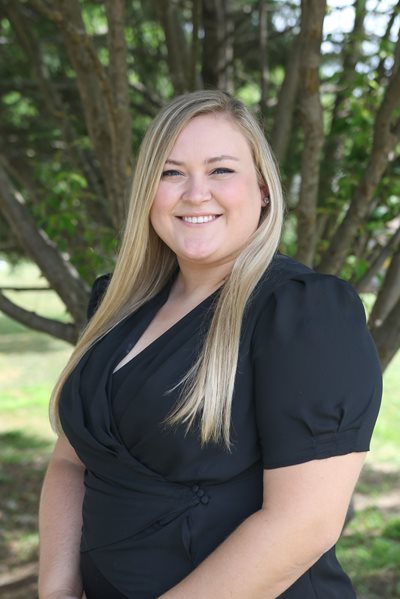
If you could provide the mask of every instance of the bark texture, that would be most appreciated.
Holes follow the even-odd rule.
[[[345,216],[335,233],[328,249],[323,256],[318,267],[319,271],[335,274],[339,272],[346,258],[348,252],[360,226],[368,215],[374,198],[374,193],[388,165],[390,157],[400,139],[400,119],[396,115],[396,111],[400,105],[400,65],[395,63],[385,94],[377,114],[374,127],[372,148],[364,174],[355,192]],[[400,49],[400,38],[398,39],[396,50]]]
[[[376,330],[383,326],[385,327],[387,318],[396,305],[400,300],[400,245],[399,243],[398,248],[392,257],[383,283],[380,289],[369,318],[369,323],[372,330]]]
[[[294,39],[285,70],[284,79],[280,88],[272,132],[271,137],[271,144],[275,155],[279,163],[283,164],[285,160],[292,132],[293,118],[295,110],[299,84],[299,61],[300,37]]]
[[[212,87],[224,90],[232,93],[234,85],[233,78],[234,35],[233,4],[231,0],[203,0],[203,11],[202,9],[204,33],[203,48],[202,78],[204,87]]]
[[[41,0],[30,0],[33,7],[53,21],[60,28],[68,55],[76,74],[77,83],[90,139],[100,165],[107,194],[112,208],[111,213],[115,227],[119,230],[124,222],[126,211],[126,196],[128,180],[131,173],[131,132],[129,127],[122,130],[121,123],[130,123],[129,109],[127,99],[126,51],[121,21],[124,3],[120,0],[107,4],[107,11],[110,19],[109,26],[110,71],[114,65],[118,71],[109,75],[99,59],[92,38],[87,34],[82,17],[79,0],[63,0],[51,3],[51,8]],[[116,81],[117,91],[113,86]]]
[[[79,329],[76,325],[61,322],[41,316],[32,311],[29,311],[13,303],[0,292],[0,311],[9,317],[26,326],[31,329],[48,334],[54,337],[72,344],[76,343],[79,333]]]
[[[381,249],[377,254],[371,263],[366,273],[354,285],[359,293],[366,291],[372,280],[382,269],[385,263],[392,255],[396,248],[400,243],[400,225],[390,238],[388,242]]]
[[[43,231],[39,230],[20,193],[15,189],[4,168],[0,164],[0,210],[28,257],[37,264],[51,286],[57,293],[66,306],[78,327],[84,323],[86,316],[86,308],[89,290],[83,282],[75,269]]]
[[[156,5],[160,21],[163,28],[167,50],[167,59],[170,77],[174,88],[175,94],[181,94],[189,90],[190,72],[189,47],[179,17],[179,8],[174,0],[167,2],[163,0],[157,0]]]
[[[320,95],[320,78],[319,73],[321,58],[321,51],[322,31],[326,7],[326,0],[302,0],[300,63],[300,115],[304,141],[301,169],[301,185],[298,205],[296,210],[297,218],[297,248],[296,259],[310,266],[314,263],[316,219],[316,211],[319,183],[321,156],[324,139],[322,109]]]
[[[269,75],[268,70],[268,9],[266,0],[259,0],[259,29],[260,61],[260,92],[261,90],[260,107],[261,113],[266,112],[268,92],[268,79]]]
[[[388,315],[384,323],[378,328],[373,327],[371,331],[379,353],[382,370],[384,371],[394,357],[399,347],[400,331],[400,299]]]
[[[332,193],[334,179],[337,174],[337,166],[343,158],[344,146],[346,139],[345,135],[337,133],[337,124],[348,116],[350,100],[349,90],[354,87],[354,69],[361,56],[362,44],[365,35],[364,23],[367,12],[366,5],[366,0],[355,0],[354,4],[355,18],[352,32],[343,47],[342,58],[342,67],[339,77],[331,120],[330,132],[326,137],[326,141],[321,171],[319,194],[320,205],[326,204]],[[331,239],[337,224],[338,214],[336,210],[330,213],[323,212],[317,219],[317,239]]]

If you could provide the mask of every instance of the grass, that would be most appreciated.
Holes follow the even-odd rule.
[[[48,458],[55,439],[48,422],[48,402],[51,390],[72,349],[70,345],[42,334],[27,329],[0,314],[0,571],[0,584],[22,565],[37,561],[37,512],[40,489]],[[346,528],[337,547],[338,558],[353,581],[359,599],[400,599],[400,392],[400,351],[385,373],[383,401],[370,452],[355,494],[356,515]],[[7,293],[16,301],[46,316],[65,319],[65,310],[54,293],[47,292]],[[39,285],[38,271],[31,265],[21,265],[13,272],[0,268],[0,285]],[[7,595],[9,599],[20,596],[29,599],[36,597],[35,591],[25,591],[22,595]],[[371,298],[366,298],[367,309]]]
[[[345,531],[339,544],[337,551],[338,557],[351,578],[359,596],[371,599],[394,599],[400,597],[400,580],[399,576],[400,554],[400,519],[397,515],[387,519],[377,507],[371,507],[358,513]]]
[[[55,439],[47,419],[49,395],[58,375],[67,360],[72,348],[69,344],[41,333],[30,330],[0,313],[0,374],[1,404],[0,433],[29,425],[29,432],[42,436],[48,439]],[[48,317],[65,319],[65,309],[55,293],[48,291],[41,292],[7,292],[8,297],[19,304]],[[0,262],[0,285],[15,286],[46,286],[41,280],[39,271],[31,264],[22,264],[9,273],[5,264]]]

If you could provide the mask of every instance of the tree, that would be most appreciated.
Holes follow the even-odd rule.
[[[358,291],[376,288],[376,300],[368,321],[385,369],[400,346],[400,202],[399,198],[400,80],[399,2],[389,1],[371,9],[365,0],[357,0],[341,9],[326,6],[325,0],[306,0],[283,3],[273,0],[151,0],[147,2],[116,0],[0,0],[2,59],[0,63],[1,84],[0,199],[0,251],[14,259],[25,255],[36,262],[51,286],[63,300],[72,322],[55,322],[18,307],[0,291],[0,309],[22,323],[74,343],[82,326],[90,284],[98,272],[112,269],[114,251],[124,219],[128,190],[136,151],[149,120],[172,95],[197,88],[212,87],[228,90],[261,111],[266,131],[281,166],[288,202],[287,225],[282,250],[321,272],[332,273],[349,280]]]

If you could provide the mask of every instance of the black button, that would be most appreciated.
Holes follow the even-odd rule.
[[[209,497],[207,495],[203,495],[205,496],[202,496],[200,500],[202,504],[208,504],[209,500]]]
[[[192,486],[192,490],[194,493],[198,493],[196,492],[201,488],[196,484]]]
[[[202,497],[204,494],[204,490],[200,489],[199,489],[197,493],[198,498],[199,497]]]

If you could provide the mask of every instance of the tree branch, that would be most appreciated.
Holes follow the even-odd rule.
[[[354,285],[358,293],[365,292],[372,279],[376,275],[393,252],[396,247],[400,242],[400,225],[395,232],[391,236],[388,242],[383,247],[370,265],[367,271],[359,280],[354,283]]]
[[[397,17],[400,13],[400,0],[398,0],[397,4],[394,6],[386,27],[385,32],[381,39],[380,46],[386,43],[390,38],[391,31],[395,21]],[[377,75],[375,80],[380,84],[382,84],[382,80],[386,77],[385,66],[386,56],[386,52],[382,52],[382,55],[376,70]]]
[[[156,8],[162,28],[164,32],[167,49],[167,59],[171,80],[176,94],[181,94],[188,90],[188,83],[190,79],[189,70],[189,48],[184,34],[175,3],[172,1],[166,2],[163,0],[156,0]]]
[[[120,178],[123,183],[124,188],[127,189],[132,172],[131,129],[131,121],[129,99],[129,86],[127,62],[127,50],[124,29],[125,19],[124,0],[106,0],[105,4],[108,24],[109,75],[111,83],[116,115],[115,119],[120,156],[116,165],[118,172],[114,175]]]
[[[363,39],[365,34],[364,27],[365,18],[367,13],[366,0],[354,0],[355,19],[352,31],[342,47],[342,68],[340,72],[336,95],[331,120],[330,130],[324,150],[324,155],[321,167],[321,176],[318,196],[321,206],[325,203],[331,192],[333,180],[337,171],[337,166],[342,158],[344,147],[344,134],[337,134],[337,126],[340,121],[347,118],[349,111],[349,100],[352,96],[348,93],[354,86],[354,69],[361,56]],[[322,238],[325,240],[330,239],[337,224],[337,214],[324,212],[317,219],[317,241]]]
[[[396,304],[400,299],[400,243],[391,259],[389,266],[387,269],[385,278],[382,284],[370,315],[369,320],[370,327],[374,329],[378,328],[384,324],[389,314]]]
[[[202,45],[203,49],[202,53],[203,57],[202,70],[203,85],[207,87],[213,87],[233,92],[233,47],[235,26],[234,25],[232,4],[230,0],[202,0],[203,8],[202,12],[204,33],[203,41]]]
[[[400,65],[393,71],[382,102],[376,117],[373,133],[373,142],[371,152],[362,178],[354,194],[346,215],[334,234],[330,246],[323,256],[318,267],[319,271],[335,274],[339,272],[345,260],[348,251],[360,225],[369,212],[375,190],[389,162],[390,154],[394,149],[400,137],[400,119],[393,123],[393,117],[396,110],[400,105]],[[400,36],[396,44],[400,47]]]
[[[0,165],[0,209],[23,249],[26,253],[39,267],[52,287],[60,297],[79,327],[86,319],[86,308],[89,290],[75,269],[64,258],[56,246],[47,236],[44,231],[38,229],[31,214],[26,206],[22,197],[13,186],[1,164]]]
[[[197,70],[197,66],[199,57],[200,43],[199,34],[200,22],[200,18],[201,0],[192,0],[192,23],[193,27],[192,32],[191,46],[190,67],[190,71],[189,88],[192,90],[197,89],[199,85]]]
[[[398,299],[397,303],[392,309],[382,325],[378,327],[371,327],[371,333],[375,342],[380,358],[382,369],[384,371],[396,354],[400,344],[400,299]]]
[[[65,323],[44,317],[20,307],[13,303],[0,292],[0,310],[6,315],[31,329],[46,333],[54,337],[61,339],[75,345],[79,334],[79,330],[76,325]]]
[[[261,115],[265,113],[267,105],[269,69],[268,52],[268,9],[266,0],[259,0],[258,4],[259,20],[259,36],[260,58],[260,87],[261,91],[260,104]]]
[[[33,292],[52,291],[52,287],[24,287],[4,286],[0,286],[0,292],[8,291],[19,292]]]
[[[147,106],[146,109],[143,107],[142,111],[147,114],[154,116],[162,107],[163,103],[160,97],[155,94],[153,90],[147,88],[143,83],[139,82],[129,82],[130,88],[141,94],[146,102],[151,105],[151,107]]]
[[[73,164],[84,173],[89,184],[93,191],[99,198],[104,196],[104,190],[98,174],[87,159],[77,142],[78,138],[71,122],[71,116],[68,109],[50,79],[47,67],[44,63],[40,46],[32,31],[32,25],[24,14],[23,9],[18,3],[12,4],[5,4],[6,14],[12,26],[18,41],[29,61],[37,86],[40,91],[44,107],[51,118],[55,120],[60,127],[67,151]]]
[[[322,31],[326,7],[326,0],[302,0],[300,64],[300,116],[302,128],[304,135],[304,146],[302,155],[301,174],[301,185],[298,205],[296,209],[297,219],[297,248],[296,259],[310,266],[313,264],[315,247],[316,210],[319,182],[321,155],[324,139],[322,109],[320,97],[320,86],[319,71],[321,59],[321,51]]]
[[[292,131],[293,118],[298,90],[299,80],[299,58],[300,36],[293,41],[286,65],[284,78],[278,94],[278,99],[271,137],[271,144],[278,162],[282,164],[284,163]]]
[[[111,213],[116,228],[120,229],[126,215],[126,176],[121,180],[119,173],[126,170],[119,168],[120,149],[118,133],[118,113],[115,104],[111,85],[105,70],[98,57],[92,39],[87,35],[82,16],[79,0],[59,0],[57,4],[58,10],[50,9],[40,0],[28,0],[35,8],[58,25],[63,35],[66,49],[76,74],[79,93],[81,98],[89,135],[104,178],[107,194],[112,207]]]

